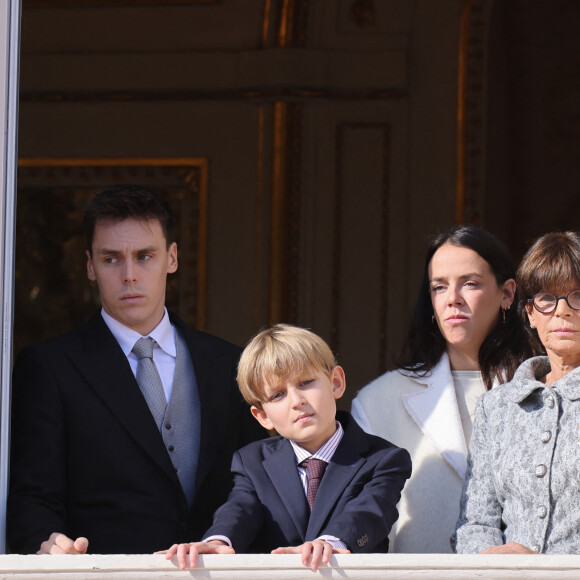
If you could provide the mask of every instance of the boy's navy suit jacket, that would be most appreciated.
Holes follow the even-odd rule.
[[[280,546],[297,546],[325,534],[340,538],[352,552],[388,552],[388,534],[398,515],[396,508],[403,487],[411,472],[411,460],[408,452],[379,437],[366,434],[348,413],[340,412],[337,417],[344,429],[344,435],[323,476],[311,515],[297,468],[295,454],[289,441],[279,436],[249,444],[234,454],[232,468],[235,483],[227,502],[215,513],[213,526],[203,536],[222,535],[230,539],[236,552],[268,552]]]

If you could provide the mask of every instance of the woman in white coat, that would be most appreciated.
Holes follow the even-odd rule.
[[[413,473],[404,490],[398,506],[400,516],[390,534],[390,551],[412,553],[451,553],[450,537],[455,530],[476,401],[478,396],[496,384],[510,380],[519,364],[532,354],[521,320],[512,306],[516,298],[515,265],[505,246],[489,232],[474,226],[459,226],[434,238],[428,248],[423,279],[410,330],[398,363],[398,369],[386,373],[361,390],[353,402],[352,415],[367,432],[386,438],[409,451],[413,461]]]

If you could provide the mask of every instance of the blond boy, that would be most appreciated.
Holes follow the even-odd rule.
[[[227,501],[215,514],[213,524],[204,536],[204,542],[175,545],[163,552],[168,559],[176,555],[181,568],[196,565],[199,553],[269,552],[302,554],[303,564],[315,570],[322,563],[328,563],[331,553],[368,552],[387,552],[388,534],[398,515],[396,507],[402,489],[411,472],[411,462],[408,452],[380,438],[364,433],[348,413],[336,411],[336,402],[345,392],[346,384],[344,371],[336,362],[327,344],[313,332],[293,326],[280,324],[261,332],[248,344],[241,357],[238,370],[238,383],[243,396],[250,405],[252,414],[263,427],[276,430],[279,435],[248,445],[235,453],[232,464],[234,487]]]

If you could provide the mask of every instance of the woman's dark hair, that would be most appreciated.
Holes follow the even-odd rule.
[[[518,310],[527,332],[535,354],[545,354],[545,350],[538,336],[537,331],[529,326],[526,308],[527,300],[533,298],[538,292],[551,292],[557,295],[565,294],[571,289],[580,289],[580,234],[575,231],[547,233],[536,240],[528,250],[522,260],[517,272],[517,283],[520,294]]]
[[[424,266],[424,274],[412,319],[411,327],[401,352],[396,361],[398,367],[420,374],[426,374],[438,363],[446,348],[446,342],[437,324],[433,322],[434,311],[431,300],[428,270],[432,258],[436,251],[445,244],[469,248],[481,256],[489,265],[499,286],[509,279],[515,278],[515,265],[511,256],[504,244],[488,231],[473,225],[461,225],[453,228],[434,237],[429,245]],[[485,339],[479,350],[479,364],[485,386],[489,390],[495,381],[502,382],[510,380],[520,363],[533,354],[516,307],[505,311],[505,324],[502,317],[498,317],[498,322]],[[517,291],[513,305],[518,305]]]

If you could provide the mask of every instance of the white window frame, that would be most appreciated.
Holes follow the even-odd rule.
[[[2,121],[2,131],[0,139],[0,319],[1,326],[0,362],[0,553],[4,553],[6,546],[5,538],[6,506],[8,486],[12,351],[14,290],[14,267],[17,153],[17,135],[21,4],[20,0],[0,0],[0,117]]]

